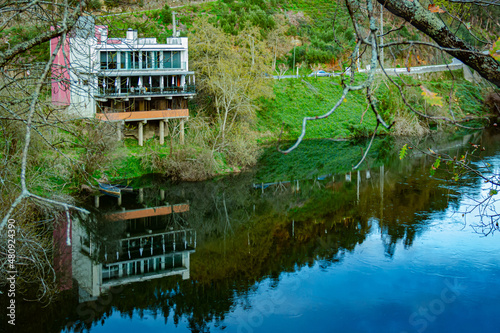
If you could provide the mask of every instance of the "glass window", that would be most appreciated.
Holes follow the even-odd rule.
[[[117,69],[117,52],[115,51],[111,52],[108,52],[108,69]]]
[[[171,55],[171,51],[164,51],[163,58],[163,68],[172,68]]]
[[[180,52],[176,51],[174,51],[173,53],[172,51],[173,67],[174,68],[181,68],[180,57]]]
[[[130,67],[128,68],[133,69],[139,69],[139,51],[134,51],[130,53],[130,63],[129,61]]]
[[[130,53],[128,52],[120,52],[120,69],[125,69],[126,67],[126,63],[127,53]]]
[[[133,61],[133,53],[131,52],[126,52],[127,62],[127,67],[125,68],[129,69],[132,69]]]
[[[142,53],[142,69],[146,69],[149,68],[149,63],[148,58],[149,60],[148,53],[150,52],[144,51]]]
[[[154,68],[160,68],[160,57],[161,53],[159,51],[155,51],[154,54]]]
[[[100,54],[100,68],[103,69],[107,69],[107,52],[105,51],[101,51]]]

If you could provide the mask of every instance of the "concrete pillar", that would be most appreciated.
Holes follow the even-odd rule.
[[[117,123],[116,122],[117,139],[117,141],[121,141],[123,137],[124,121],[121,121]]]
[[[143,134],[143,126],[148,122],[145,120],[140,122],[139,121],[138,128],[138,142],[139,146],[143,146],[144,137]]]
[[[143,146],[143,122],[139,122],[138,127],[138,144],[139,146]]]
[[[162,145],[164,144],[164,140],[165,124],[164,120],[160,120],[159,127],[159,133],[160,141],[160,145]]]
[[[180,121],[180,143],[183,144],[184,144],[184,124],[185,120],[183,117]]]

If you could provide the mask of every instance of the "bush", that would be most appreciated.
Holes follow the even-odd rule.
[[[171,24],[172,24],[172,11],[168,4],[165,4],[165,6],[163,8],[160,12],[160,20],[163,25],[167,26]]]
[[[97,11],[101,10],[102,6],[102,4],[100,0],[90,0],[88,4],[87,5],[87,10],[90,11]]]

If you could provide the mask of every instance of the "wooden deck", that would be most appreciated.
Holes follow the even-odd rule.
[[[132,210],[121,212],[113,213],[106,216],[112,220],[127,220],[143,218],[145,217],[160,216],[172,214],[172,212],[177,213],[185,212],[189,211],[189,204],[177,204],[179,205],[166,206],[162,206],[142,209]]]
[[[189,109],[177,109],[175,110],[166,110],[144,111],[127,112],[101,113],[96,113],[96,118],[105,121],[123,121],[127,122],[131,121],[154,120],[164,119],[179,118],[185,118],[189,116]]]

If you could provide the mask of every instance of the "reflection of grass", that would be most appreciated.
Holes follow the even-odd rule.
[[[285,181],[295,179],[308,179],[334,173],[343,173],[351,171],[353,166],[361,159],[362,153],[366,148],[367,143],[364,141],[358,144],[351,142],[336,142],[325,140],[306,140],[297,149],[286,155],[281,154],[273,148],[266,150],[261,157],[259,164],[259,170],[256,177],[256,182],[264,182]],[[391,137],[387,137],[382,139],[376,139],[373,144],[366,161],[362,168],[369,164],[372,166],[377,165],[386,156],[386,148],[390,146]]]

